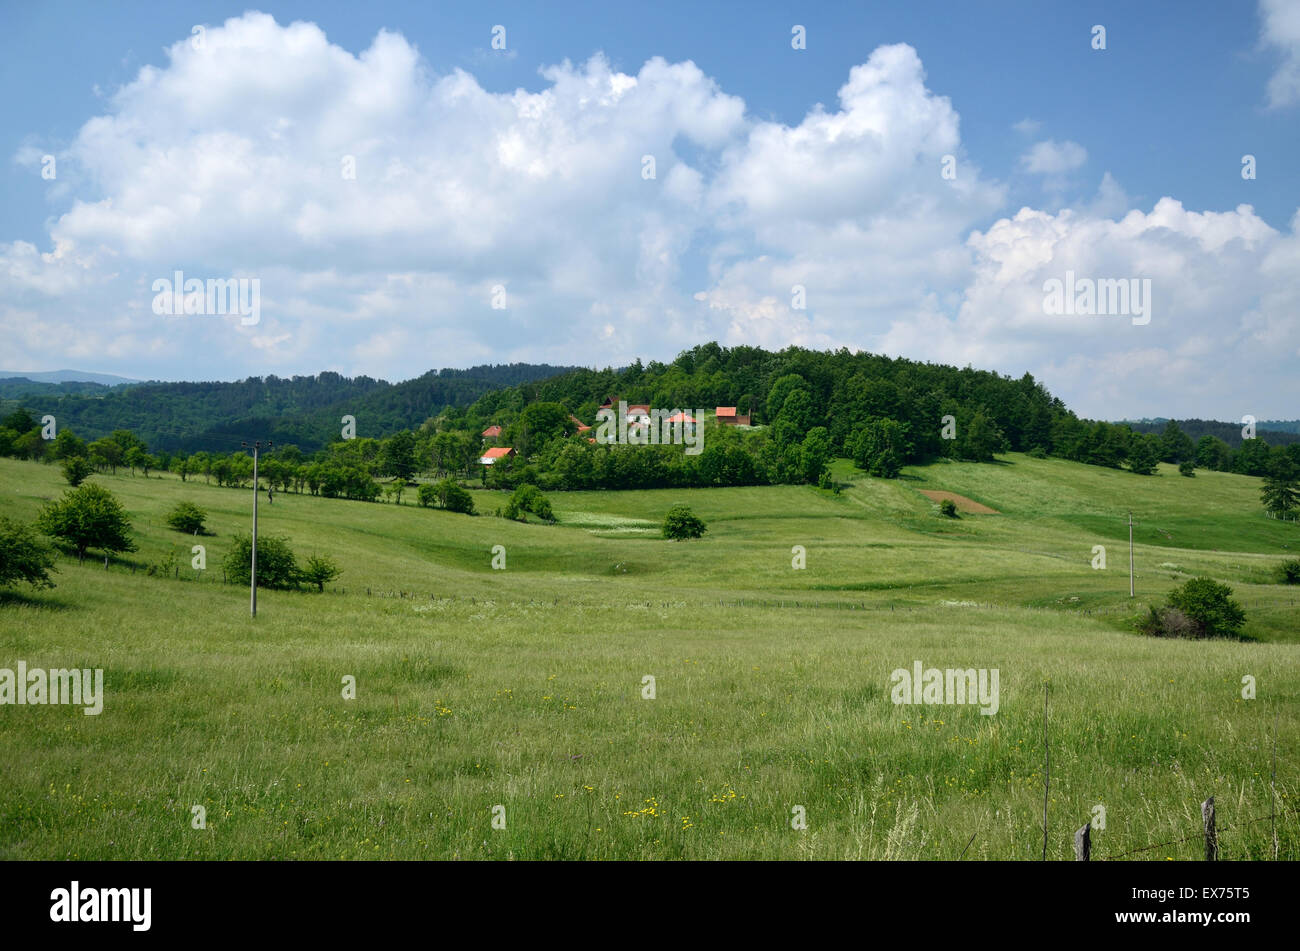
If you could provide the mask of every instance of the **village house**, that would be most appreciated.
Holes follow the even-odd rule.
[[[481,433],[482,437],[486,440],[499,438],[502,432],[502,427],[498,425],[491,425]]]
[[[495,447],[487,450],[478,460],[481,465],[488,466],[492,465],[498,460],[515,456],[515,450],[510,447]]]
[[[651,407],[647,404],[633,404],[627,406],[624,421],[628,432],[638,433],[648,428],[651,422]],[[616,416],[617,408],[622,398],[617,396],[613,396],[606,399],[601,405],[601,410],[608,410]]]
[[[715,416],[717,421],[720,425],[729,425],[750,426],[752,416],[748,414],[744,415],[737,415],[737,407],[716,406]]]

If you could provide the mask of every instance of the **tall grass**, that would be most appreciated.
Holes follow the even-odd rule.
[[[1093,833],[1096,859],[1190,836],[1188,841],[1127,856],[1136,859],[1198,858],[1199,801],[1216,795],[1224,859],[1271,858],[1270,813],[1275,791],[1280,857],[1300,858],[1295,800],[1298,720],[1296,591],[1268,582],[1270,567],[1296,546],[1297,528],[1261,518],[1254,480],[1205,472],[1196,479],[1148,478],[1014,455],[1001,466],[931,465],[886,483],[837,466],[842,495],[801,487],[552,494],[560,524],[551,527],[402,506],[281,495],[259,511],[260,531],[288,536],[300,556],[327,552],[345,572],[325,593],[260,591],[258,619],[249,619],[246,589],[220,583],[220,555],[248,521],[249,493],[167,478],[95,476],[125,503],[141,547],[129,560],[61,560],[53,591],[4,595],[0,604],[0,667],[104,667],[107,697],[99,717],[65,706],[0,706],[0,856],[7,858],[957,858],[1037,858],[1042,844],[1042,684],[1051,682],[1052,773],[1049,856],[1069,858],[1073,831],[1104,804],[1107,828]],[[1181,642],[1137,636],[1129,620],[1191,572],[1230,582],[1247,609],[1249,641]],[[927,667],[999,668],[1002,698],[995,717],[970,706],[894,706],[889,673],[919,660]],[[0,459],[0,514],[26,519],[64,487],[55,468]],[[705,539],[675,544],[641,531],[682,500],[710,524]],[[916,487],[958,491],[1003,513],[946,520]],[[208,509],[212,536],[183,536],[165,527],[164,514],[182,498]],[[1128,600],[1126,510],[1139,513],[1138,599]],[[180,578],[146,574],[172,550]],[[192,544],[207,546],[207,571],[189,569]],[[1108,570],[1091,569],[1092,545],[1108,546]],[[507,570],[491,569],[493,545],[506,547]],[[1276,717],[1278,776],[1272,788],[1269,770]],[[807,569],[792,569],[792,546],[806,547]],[[791,828],[794,806],[807,811],[807,830]],[[1242,699],[1244,676],[1257,683],[1257,699]],[[355,677],[356,700],[343,699],[343,678]],[[193,806],[205,808],[206,829],[193,829]],[[642,699],[645,676],[655,677],[656,699]],[[505,829],[493,829],[493,806],[504,806]]]

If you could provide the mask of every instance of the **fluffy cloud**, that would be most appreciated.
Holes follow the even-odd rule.
[[[487,93],[463,70],[435,77],[401,36],[383,31],[359,57],[339,49],[313,24],[278,25],[269,15],[250,14],[206,30],[200,50],[184,39],[169,48],[167,68],[147,68],[112,98],[112,112],[86,122],[68,153],[103,197],[79,200],[51,227],[52,255],[16,244],[0,248],[0,270],[8,296],[25,304],[82,281],[82,259],[104,259],[125,278],[66,308],[50,306],[49,342],[121,334],[116,317],[126,318],[136,335],[166,339],[179,366],[166,375],[196,372],[184,352],[187,339],[213,357],[217,374],[327,365],[397,376],[445,359],[571,358],[585,347],[584,312],[607,308],[645,332],[656,325],[656,310],[681,305],[670,284],[704,212],[701,174],[677,156],[679,142],[716,150],[742,129],[744,107],[691,64],[651,60],[634,76],[613,71],[603,57],[549,68],[543,92]],[[250,276],[261,279],[263,320],[257,327],[240,330],[218,320],[161,327],[139,288],[178,269],[194,277]],[[493,286],[507,288],[506,311],[489,307]],[[642,155],[656,157],[656,179],[642,179]],[[458,342],[451,354],[436,340]]]
[[[1262,22],[1261,39],[1264,45],[1276,51],[1282,59],[1268,85],[1269,105],[1275,108],[1293,105],[1300,101],[1300,5],[1292,0],[1260,0],[1260,14]]]
[[[722,222],[740,234],[752,235],[760,254],[736,254],[730,244],[717,247],[712,255],[713,288],[697,297],[728,318],[726,342],[779,345],[782,340],[812,346],[872,347],[892,316],[930,309],[936,295],[955,294],[969,278],[970,259],[962,240],[973,224],[999,208],[1004,189],[981,178],[980,171],[960,148],[959,119],[949,100],[927,90],[921,62],[912,48],[902,44],[877,48],[866,64],[855,67],[839,93],[840,108],[832,113],[818,106],[796,127],[771,122],[754,124],[745,139],[727,150],[711,198]],[[804,290],[806,310],[795,307],[796,285]],[[944,177],[945,162],[951,162],[952,177]]]
[[[77,187],[44,246],[0,243],[0,328],[23,366],[73,365],[167,378],[214,378],[336,369],[398,379],[438,366],[514,360],[609,364],[673,354],[705,339],[764,345],[862,348],[1036,375],[1088,413],[1229,415],[1267,386],[1294,400],[1300,238],[1270,229],[1247,205],[1226,213],[1188,211],[1171,198],[1139,211],[1108,174],[1092,202],[1053,213],[1027,208],[1005,219],[1006,186],[986,176],[962,147],[959,117],[950,100],[928,88],[922,63],[909,45],[881,46],[850,72],[833,109],[817,105],[796,125],[759,120],[694,64],[651,59],[633,74],[617,71],[601,56],[546,68],[540,91],[489,92],[463,69],[439,73],[401,35],[382,31],[359,56],[332,44],[317,26],[251,13],[206,30],[201,49],[184,39],[112,96],[104,114],[88,120],[59,161]],[[1151,324],[1140,328],[1109,318],[1045,318],[1041,284],[1068,271],[1091,277],[1150,277],[1156,303]],[[154,315],[152,282],[179,270],[196,278],[258,277],[262,321]],[[1084,146],[1048,140],[1026,153],[1025,171],[1058,177],[1084,164]],[[497,287],[505,289],[506,309],[490,306]]]
[[[1162,198],[1149,213],[1133,209],[1118,220],[1068,209],[1054,215],[1028,208],[971,235],[968,243],[976,259],[976,275],[955,316],[922,322],[898,321],[886,339],[887,350],[906,353],[926,346],[944,361],[1006,368],[1036,366],[1056,393],[1081,412],[1110,417],[1182,413],[1219,418],[1270,412],[1256,405],[1265,395],[1273,408],[1295,404],[1300,388],[1293,369],[1300,354],[1300,324],[1293,319],[1300,296],[1300,214],[1287,234],[1279,233],[1261,220],[1247,204],[1227,213],[1191,212],[1171,198]],[[1044,305],[1046,281],[1065,280],[1069,271],[1079,280],[1150,279],[1150,323],[1141,324],[1126,316],[1072,316],[1048,314]]]
[[[1032,174],[1057,175],[1074,170],[1084,165],[1087,159],[1087,150],[1077,143],[1070,141],[1059,143],[1053,140],[1046,140],[1037,143],[1021,156],[1020,165],[1023,170]]]

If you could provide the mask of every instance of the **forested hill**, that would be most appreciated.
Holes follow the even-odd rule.
[[[54,415],[60,429],[68,429],[89,441],[122,429],[132,430],[154,450],[227,452],[238,448],[240,440],[267,439],[313,451],[338,438],[342,415],[355,416],[357,435],[382,437],[403,429],[411,429],[451,407],[466,407],[490,391],[567,373],[572,367],[518,363],[432,371],[414,379],[395,384],[363,376],[348,378],[330,371],[311,376],[250,378],[236,382],[168,382],[106,387],[83,384],[51,392],[36,388],[20,393],[5,393],[4,410],[20,404],[37,416]]]
[[[750,346],[724,348],[713,341],[684,351],[670,363],[638,361],[620,370],[579,369],[545,381],[489,392],[463,413],[449,413],[447,422],[474,430],[487,423],[511,423],[528,403],[543,402],[561,404],[587,423],[593,423],[597,407],[607,396],[666,409],[713,410],[717,406],[735,406],[740,414],[750,414],[755,425],[776,426],[778,443],[824,426],[834,447],[842,448],[869,419],[889,418],[905,425],[919,455],[940,455],[942,418],[950,413],[958,424],[958,442],[966,437],[965,423],[978,418],[976,434],[997,429],[1013,449],[1051,446],[1054,422],[1074,416],[1027,372],[1017,380],[988,371],[926,363],[865,352],[815,351],[792,346],[777,353]]]
[[[1175,420],[1179,428],[1194,441],[1208,435],[1223,441],[1233,448],[1239,448],[1243,438],[1243,423],[1210,421],[1198,419]],[[1256,434],[1272,445],[1287,445],[1300,441],[1300,432],[1297,421],[1260,421],[1256,423]],[[1165,419],[1145,420],[1123,422],[1135,432],[1148,433],[1161,433],[1169,422]]]

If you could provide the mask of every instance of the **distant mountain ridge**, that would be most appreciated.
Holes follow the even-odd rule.
[[[234,382],[154,382],[112,386],[90,382],[51,383],[0,379],[0,408],[7,412],[20,405],[38,416],[53,414],[61,427],[91,441],[119,429],[131,429],[153,450],[213,451],[230,452],[243,440],[270,439],[279,444],[295,444],[309,453],[339,438],[343,415],[355,417],[357,436],[385,437],[401,429],[418,428],[426,419],[452,407],[466,407],[489,391],[524,384],[572,371],[577,367],[519,363],[433,371],[397,384],[364,376],[349,378],[327,371],[314,376],[254,377]]]
[[[110,386],[139,383],[144,381],[108,374],[86,371],[66,370],[21,372],[0,370],[0,380],[23,379],[38,383],[50,383],[55,384],[75,382],[93,383]]]

